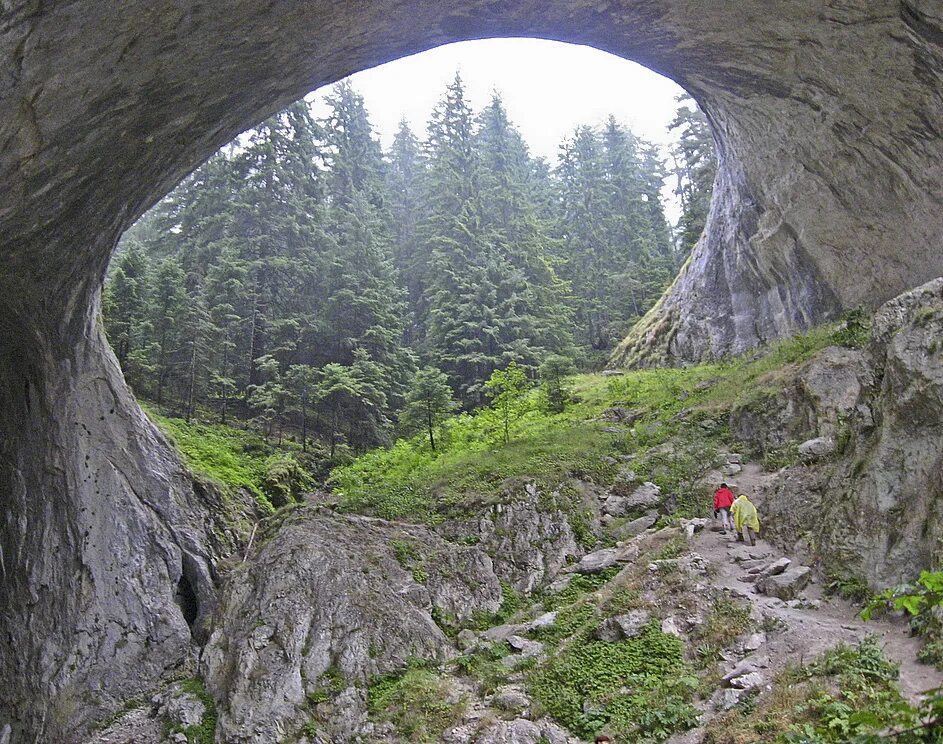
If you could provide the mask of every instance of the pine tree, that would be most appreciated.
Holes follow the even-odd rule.
[[[184,284],[185,277],[183,271],[174,259],[166,258],[155,269],[152,281],[152,293],[149,312],[153,334],[156,357],[153,364],[156,376],[155,402],[160,407],[164,402],[164,391],[168,382],[173,382],[172,378],[176,367],[180,362],[178,355],[182,348],[182,335],[186,322],[186,312],[188,305],[188,298]]]
[[[435,432],[447,415],[457,407],[457,403],[453,399],[447,376],[435,367],[428,366],[419,370],[407,395],[401,418],[403,428],[408,434],[424,430],[428,435],[431,451],[436,452]]]
[[[679,105],[675,117],[669,126],[669,130],[678,132],[678,141],[672,152],[674,160],[674,174],[676,181],[675,193],[681,201],[682,213],[677,226],[679,260],[685,259],[703,232],[710,206],[714,179],[716,174],[717,162],[713,138],[708,120],[690,96],[683,94],[676,99]]]
[[[292,410],[300,414],[302,427],[301,434],[302,451],[307,453],[308,437],[308,415],[315,393],[318,376],[318,370],[310,365],[300,364],[289,366],[285,379],[285,385],[290,397],[290,402]]]
[[[428,255],[422,248],[419,236],[419,226],[426,212],[422,190],[425,173],[425,163],[418,138],[403,119],[395,135],[389,155],[389,165],[387,169],[387,181],[390,213],[393,232],[393,250],[394,264],[402,285],[406,290],[408,313],[404,341],[414,347],[422,344],[428,310],[426,291],[428,283]]]
[[[502,425],[503,435],[503,441],[507,444],[510,440],[510,425],[526,413],[528,406],[527,395],[530,385],[523,369],[513,361],[504,369],[499,369],[494,371],[484,385],[485,393],[490,400],[492,408],[498,413]]]
[[[120,364],[133,387],[140,382],[139,371],[132,362],[132,356],[144,347],[151,334],[146,324],[149,289],[147,273],[148,269],[146,260],[138,242],[131,240],[115,258],[115,265],[111,272],[111,278],[105,290],[104,301],[105,329]]]
[[[378,386],[389,406],[399,406],[415,367],[413,355],[403,347],[405,300],[393,267],[391,218],[386,206],[384,168],[381,150],[374,138],[362,97],[348,84],[336,86],[328,101],[333,110],[325,124],[330,199],[330,229],[333,239],[324,269],[325,297],[318,321],[326,332],[318,341],[319,361],[353,365],[360,351],[365,362],[375,365]]]

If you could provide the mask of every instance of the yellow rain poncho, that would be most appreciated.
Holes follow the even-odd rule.
[[[750,501],[746,495],[741,494],[734,501],[731,507],[731,513],[734,519],[735,528],[737,532],[741,532],[744,526],[751,528],[755,532],[760,532],[760,526],[757,509],[754,504]]]

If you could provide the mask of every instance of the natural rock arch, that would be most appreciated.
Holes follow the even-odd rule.
[[[874,304],[943,271],[943,158],[941,76],[943,69],[943,15],[936,0],[834,0],[824,4],[777,0],[712,3],[694,0],[391,0],[381,3],[155,1],[40,3],[29,0],[4,0],[0,22],[0,253],[0,514],[0,731],[7,720],[18,735],[65,742],[119,700],[141,690],[185,655],[192,635],[174,596],[184,576],[202,616],[212,609],[215,556],[226,549],[209,524],[206,506],[129,395],[97,322],[98,292],[109,256],[122,231],[200,161],[239,132],[311,89],[355,71],[449,41],[490,36],[534,36],[588,44],[639,61],[677,81],[696,96],[713,122],[721,154],[721,172],[707,235],[661,306],[624,350],[623,357],[688,359],[736,350],[821,320],[859,303]]]

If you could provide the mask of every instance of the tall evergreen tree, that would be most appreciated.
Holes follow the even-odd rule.
[[[347,83],[336,86],[328,101],[332,109],[324,129],[328,164],[329,194],[331,199],[330,226],[334,241],[325,272],[327,290],[320,321],[328,332],[318,343],[321,359],[352,366],[358,350],[375,366],[380,379],[376,381],[389,405],[398,406],[416,366],[412,355],[403,345],[405,301],[393,267],[391,218],[385,199],[385,168],[379,144],[374,138],[362,97]]]
[[[415,348],[422,343],[427,315],[426,289],[428,282],[428,253],[422,249],[419,236],[419,225],[425,213],[423,186],[425,164],[420,142],[404,119],[395,134],[389,156],[387,175],[390,214],[392,223],[394,264],[401,282],[406,291],[408,314],[404,341]]]
[[[690,96],[683,94],[676,99],[679,105],[675,117],[669,126],[670,131],[677,131],[678,141],[672,152],[674,161],[675,193],[680,198],[682,213],[677,227],[678,255],[681,260],[685,259],[703,232],[710,206],[717,163],[713,138],[708,120]]]

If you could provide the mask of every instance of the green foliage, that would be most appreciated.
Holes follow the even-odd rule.
[[[943,639],[939,638],[927,641],[918,653],[918,659],[921,663],[931,665],[943,671]]]
[[[207,691],[202,681],[198,678],[193,678],[181,682],[181,690],[195,696],[205,705],[205,712],[200,723],[185,727],[177,726],[172,727],[167,733],[183,733],[187,738],[188,744],[213,744],[217,720],[217,714],[214,700]]]
[[[511,619],[521,608],[523,603],[520,594],[508,582],[500,581],[502,600],[498,610],[492,614],[478,614],[473,618],[472,627],[476,630],[482,630],[502,624]]]
[[[458,657],[455,662],[459,672],[476,678],[481,687],[483,694],[489,694],[506,682],[511,670],[500,661],[511,653],[510,647],[505,643],[499,643],[474,649],[471,653]]]
[[[678,130],[678,142],[672,149],[676,187],[674,192],[680,201],[682,211],[677,227],[678,251],[680,261],[688,256],[704,229],[712,197],[713,182],[716,174],[717,160],[710,126],[706,117],[687,94],[682,94],[676,99],[679,105],[674,119],[668,127],[672,130]]]
[[[440,741],[443,732],[460,721],[467,706],[466,699],[453,704],[446,699],[450,696],[450,687],[447,681],[433,672],[419,668],[410,668],[402,676],[387,676],[376,681],[368,688],[368,709],[372,720],[392,723],[398,733],[405,741],[417,744],[432,744]]]
[[[153,412],[148,412],[151,418],[179,450],[189,468],[195,473],[208,478],[227,488],[243,488],[251,492],[264,508],[271,509],[271,505],[263,490],[267,471],[266,463],[273,449],[259,437],[248,432],[224,426],[193,423],[189,424],[182,420],[160,416]]]
[[[614,379],[590,374],[570,377],[573,403],[556,415],[540,405],[539,392],[532,390],[525,402],[526,412],[510,424],[510,441],[503,445],[503,420],[490,409],[446,418],[439,426],[436,451],[432,451],[427,438],[400,439],[388,450],[376,450],[333,472],[332,480],[344,508],[391,518],[416,518],[431,521],[462,513],[464,499],[472,492],[483,504],[501,498],[507,479],[524,476],[535,480],[542,493],[555,493],[571,476],[614,488],[619,468],[611,464],[614,455],[633,454],[631,466],[639,480],[653,480],[675,504],[677,516],[706,516],[710,494],[697,482],[711,466],[720,447],[728,445],[727,412],[778,389],[789,370],[833,342],[834,327],[824,327],[774,345],[763,353],[689,368],[636,370]],[[552,506],[565,512],[582,545],[590,547],[597,542],[576,500],[559,500]],[[598,416],[611,406],[634,410],[639,416],[625,434],[607,434]],[[784,452],[769,455],[784,464],[793,462],[796,447],[791,443]],[[659,447],[671,441],[671,449]]]
[[[434,453],[436,449],[435,432],[449,413],[458,406],[453,399],[447,376],[435,367],[424,367],[417,374],[406,396],[405,405],[401,415],[402,428],[407,433],[425,432],[428,436],[430,448]]]
[[[837,570],[828,571],[825,588],[828,593],[840,596],[845,599],[858,604],[869,603],[873,596],[873,592],[865,579],[859,576],[845,574]]]
[[[654,560],[668,560],[677,558],[689,551],[686,539],[682,536],[678,536],[665,543],[653,557]]]
[[[877,611],[892,610],[903,610],[910,618],[911,626],[914,631],[924,636],[926,640],[925,644],[919,655],[919,660],[943,668],[943,621],[940,609],[943,605],[943,571],[922,571],[916,582],[895,587],[874,595],[869,594],[870,599],[861,614],[866,621]]]
[[[430,450],[428,439],[420,436],[396,442],[390,449],[374,451],[361,456],[353,464],[333,470],[332,481],[344,508],[354,511],[371,513],[387,518],[414,518],[433,520],[456,510],[467,491],[497,497],[507,479],[519,476],[535,476],[542,490],[552,491],[572,473],[590,480],[611,477],[601,459],[611,448],[611,438],[600,431],[598,425],[584,419],[586,412],[575,409],[554,416],[528,404],[528,411],[512,425],[513,438],[508,444],[495,446],[502,438],[502,422],[496,420],[493,411],[486,409],[474,415],[462,414],[444,421],[440,429],[436,452]],[[589,533],[586,540],[590,543],[596,539]],[[537,392],[531,392],[529,399],[534,400]],[[571,522],[580,520],[577,514]]]
[[[876,610],[883,609],[903,610],[908,614],[915,629],[922,633],[936,632],[941,629],[941,622],[935,609],[943,604],[943,571],[921,571],[916,582],[889,589],[876,595],[861,613],[864,619],[868,620]]]
[[[526,413],[531,399],[527,394],[530,388],[530,384],[523,369],[513,360],[505,369],[496,369],[484,384],[485,395],[490,399],[492,409],[498,414],[502,425],[503,440],[506,445],[510,440],[510,426]]]
[[[696,655],[699,668],[708,669],[719,660],[720,651],[729,646],[740,636],[752,628],[751,609],[748,603],[737,601],[722,594],[713,600],[706,622],[696,627],[692,633],[691,640],[696,646]]]
[[[648,738],[660,742],[675,732],[690,728],[697,721],[697,711],[689,704],[696,681],[685,671],[682,642],[676,637],[664,634],[655,625],[649,625],[638,638],[613,643],[582,638],[573,639],[543,666],[528,675],[528,691],[545,711],[581,738],[591,738],[603,727],[626,739]]]
[[[559,610],[554,623],[534,630],[532,634],[535,638],[550,644],[556,644],[595,623],[597,616],[596,606],[591,601],[578,601]]]
[[[559,592],[545,596],[543,604],[547,610],[552,610],[569,605],[585,595],[593,592],[605,585],[620,572],[621,566],[613,566],[595,574],[574,574],[566,587]]]
[[[570,399],[572,394],[565,382],[567,376],[572,375],[575,369],[571,359],[556,354],[545,359],[540,366],[539,371],[541,390],[545,398],[547,411],[551,413],[562,413]]]
[[[397,560],[402,566],[407,567],[415,560],[419,560],[421,557],[413,542],[397,539],[393,539],[390,543],[392,549]]]
[[[714,719],[709,725],[705,740],[706,744],[752,744],[757,741],[774,742],[778,744],[858,744],[940,742],[943,699],[939,694],[931,694],[919,708],[914,708],[902,698],[895,685],[898,669],[884,658],[876,638],[868,637],[856,646],[840,645],[826,652],[806,666],[787,669],[775,679],[772,693]]]
[[[842,324],[835,332],[833,336],[834,343],[851,348],[862,348],[870,341],[871,315],[865,307],[858,307],[842,315]]]
[[[301,465],[293,454],[288,452],[280,452],[269,456],[264,463],[265,471],[262,483],[262,490],[276,508],[301,500],[303,492],[313,486],[313,479],[308,471]]]

